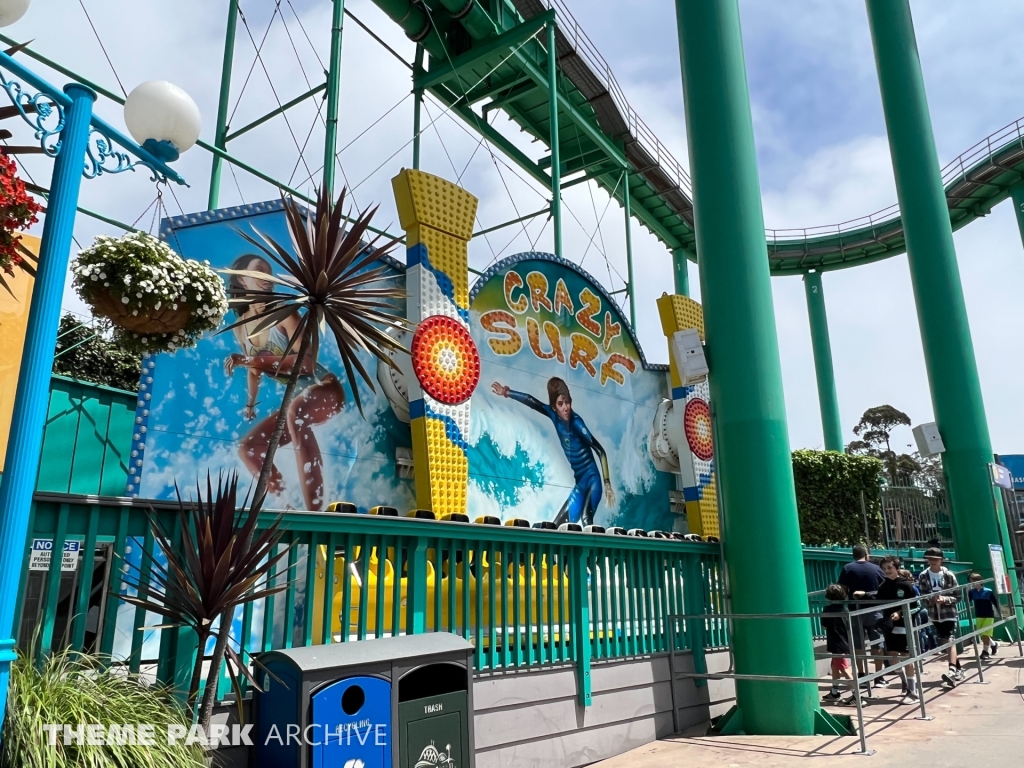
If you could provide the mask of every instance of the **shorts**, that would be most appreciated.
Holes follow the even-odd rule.
[[[851,623],[853,631],[853,647],[859,650],[863,650],[863,644],[861,634],[861,628],[863,627],[863,634],[867,639],[867,643],[873,647],[874,641],[878,640],[882,635],[877,626],[882,614],[874,613],[865,613],[858,616],[853,616]],[[870,626],[862,627],[865,623]]]
[[[956,626],[958,622],[954,620],[944,620],[942,621],[933,622],[939,645],[943,645],[951,640],[955,634]]]
[[[841,672],[845,670],[849,670],[851,668],[850,659],[845,657],[841,658],[831,658],[831,670],[834,672]]]
[[[864,627],[863,633],[872,649],[877,648],[875,644],[877,640],[883,636],[877,627]],[[863,650],[862,635],[858,624],[853,624],[854,638],[854,646],[856,650]]]
[[[980,637],[993,637],[994,633],[994,628],[995,618],[978,617],[976,620],[976,629],[981,630]]]
[[[908,639],[905,633],[886,632],[885,635],[885,646],[887,651],[897,653],[907,653],[908,649]]]

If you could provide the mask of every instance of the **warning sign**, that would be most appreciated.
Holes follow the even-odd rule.
[[[53,546],[53,541],[49,539],[33,539],[29,565],[29,571],[49,571]],[[74,572],[77,568],[82,541],[70,540],[64,543],[64,547],[61,565],[61,570],[65,572]]]
[[[1006,572],[1003,555],[1004,551],[1001,545],[993,544],[989,545],[991,563],[993,572],[995,592],[1000,595],[1010,593],[1010,583]]]

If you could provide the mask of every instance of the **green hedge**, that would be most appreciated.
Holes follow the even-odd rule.
[[[881,542],[883,521],[880,502],[879,481],[883,471],[883,463],[877,458],[852,455],[831,451],[797,450],[792,453],[793,466],[802,542],[807,545],[824,546],[836,544],[848,545],[864,541],[864,521],[860,504],[860,492],[864,492],[870,535],[872,542]]]

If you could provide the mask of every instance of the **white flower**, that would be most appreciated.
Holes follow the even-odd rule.
[[[129,302],[129,298],[125,296],[121,300],[123,304],[128,304]]]

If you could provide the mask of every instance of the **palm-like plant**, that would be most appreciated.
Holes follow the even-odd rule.
[[[206,645],[212,635],[217,637],[199,719],[204,728],[208,726],[224,655],[253,686],[259,687],[240,655],[228,643],[234,611],[238,606],[285,590],[288,583],[273,585],[270,576],[275,566],[288,553],[288,545],[275,552],[282,538],[280,517],[262,530],[256,529],[263,498],[257,495],[247,509],[243,499],[242,509],[238,510],[237,473],[219,477],[215,494],[208,474],[205,497],[201,485],[197,485],[197,499],[191,503],[183,501],[178,493],[178,520],[182,539],[179,547],[154,512],[150,511],[149,520],[155,539],[166,560],[166,566],[151,552],[143,552],[144,562],[138,566],[130,566],[123,582],[136,591],[136,595],[122,595],[121,600],[168,619],[166,626],[189,627],[196,633],[198,651],[189,686],[188,701],[193,707],[199,687]],[[212,627],[219,616],[222,621],[216,630]],[[148,578],[143,577],[148,566]]]
[[[357,408],[363,413],[359,390],[359,378],[374,392],[374,383],[358,355],[363,350],[398,370],[389,352],[404,350],[396,338],[386,333],[387,329],[406,330],[409,322],[396,312],[395,300],[406,296],[403,286],[381,284],[389,278],[386,267],[373,265],[399,242],[398,238],[383,240],[381,234],[363,242],[378,207],[363,210],[345,230],[345,188],[334,203],[328,190],[321,188],[317,194],[315,211],[302,211],[292,197],[282,193],[291,248],[252,227],[258,239],[239,229],[239,234],[281,270],[276,274],[237,269],[220,270],[225,274],[254,279],[254,288],[238,287],[230,292],[229,306],[260,309],[220,330],[221,334],[242,326],[253,337],[297,315],[298,321],[281,358],[277,372],[288,375],[275,425],[268,443],[253,496],[264,499],[278,449],[287,423],[287,414],[301,375],[314,369],[322,335],[330,330],[336,342]],[[212,656],[215,670],[224,657],[228,639],[226,633],[220,633]],[[212,708],[212,692],[208,686],[201,711]],[[227,626],[232,616],[225,611],[220,626]],[[266,280],[273,284],[268,291],[257,286]]]
[[[374,384],[357,353],[364,350],[398,370],[389,352],[404,350],[396,338],[385,331],[408,329],[408,320],[395,312],[394,300],[405,297],[404,287],[381,285],[389,277],[384,266],[371,266],[400,242],[397,238],[381,242],[381,234],[363,242],[377,207],[362,211],[347,230],[343,213],[346,192],[343,188],[335,203],[326,189],[318,190],[315,211],[302,212],[292,197],[281,193],[292,247],[290,249],[252,226],[258,239],[239,229],[239,234],[282,271],[277,274],[225,268],[222,273],[271,282],[281,289],[236,288],[228,300],[230,306],[263,307],[258,311],[223,328],[222,333],[244,325],[253,337],[297,314],[299,319],[295,332],[291,335],[279,371],[288,375],[285,391],[254,493],[259,497],[265,493],[299,377],[316,363],[321,336],[329,327],[337,345],[357,408],[362,415],[358,378],[375,391]]]

